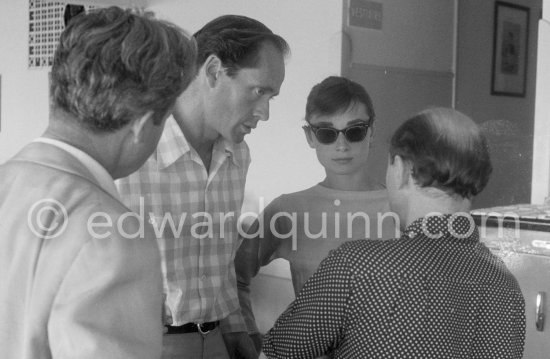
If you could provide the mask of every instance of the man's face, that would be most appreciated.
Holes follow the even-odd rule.
[[[127,176],[139,169],[151,155],[156,148],[162,134],[166,120],[171,112],[170,110],[163,116],[161,124],[154,124],[152,117],[147,120],[141,129],[138,138],[132,137],[125,144],[123,148],[123,153],[119,155],[121,162],[117,168],[115,173],[112,174],[115,179]],[[137,136],[135,132],[133,136]],[[132,124],[126,126],[132,126]]]
[[[249,134],[257,125],[260,120],[266,121],[269,117],[269,101],[278,94],[285,75],[284,57],[271,43],[267,42],[260,47],[258,66],[254,68],[244,68],[238,71],[233,77],[229,77],[224,71],[220,72],[217,84],[210,101],[208,105],[210,109],[207,116],[207,124],[224,138],[235,143],[239,143],[243,141],[245,135]]]

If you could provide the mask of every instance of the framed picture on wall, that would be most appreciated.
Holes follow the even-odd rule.
[[[494,27],[492,73],[491,95],[495,95],[525,97],[526,87],[527,64],[528,56],[527,56],[529,32],[529,8],[527,7],[500,1],[496,1],[494,15]]]

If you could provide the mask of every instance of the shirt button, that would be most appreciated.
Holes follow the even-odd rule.
[[[202,275],[200,278],[201,282],[202,281],[206,280],[206,275]]]

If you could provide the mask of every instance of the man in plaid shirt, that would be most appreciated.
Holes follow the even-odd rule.
[[[197,76],[177,101],[171,118],[169,118],[156,151],[139,171],[119,181],[118,187],[124,201],[130,208],[143,215],[153,225],[161,253],[165,295],[166,331],[163,340],[163,358],[257,358],[258,350],[249,336],[239,307],[235,270],[233,260],[239,243],[237,225],[244,194],[246,176],[250,161],[249,149],[243,139],[261,121],[269,118],[269,100],[278,94],[285,75],[284,59],[289,50],[287,42],[258,21],[243,16],[227,15],[212,20],[194,35],[198,47]]]

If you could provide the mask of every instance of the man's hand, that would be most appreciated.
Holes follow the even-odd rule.
[[[257,351],[254,343],[247,332],[234,332],[232,333],[224,333],[223,336],[228,353],[231,359],[258,359],[260,353]]]

